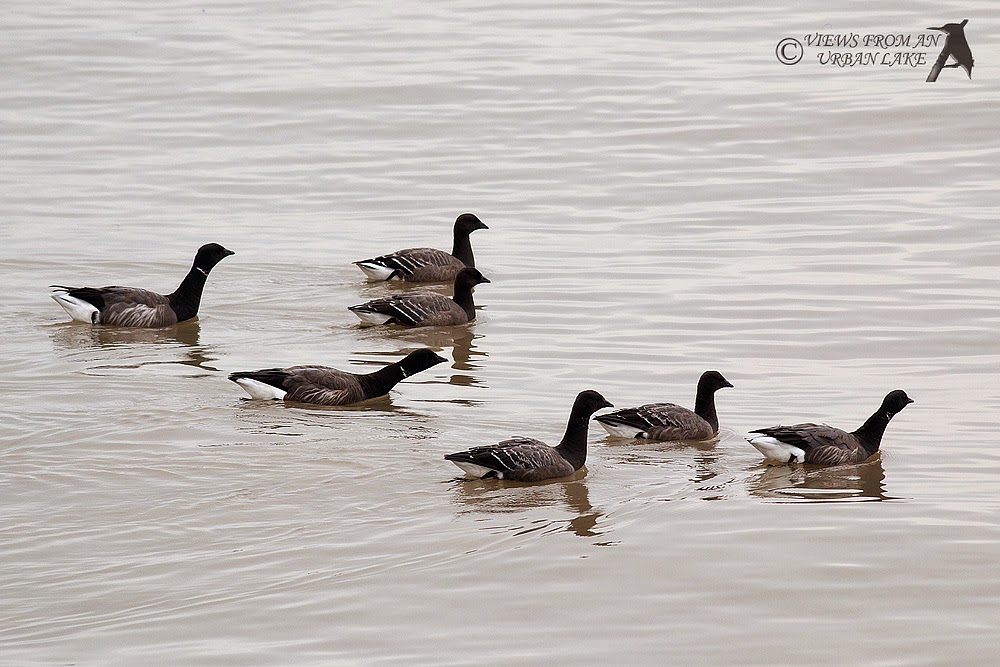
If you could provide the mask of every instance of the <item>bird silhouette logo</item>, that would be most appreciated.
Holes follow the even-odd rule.
[[[934,83],[943,68],[955,68],[960,67],[964,68],[970,79],[974,61],[971,50],[965,35],[964,29],[968,22],[968,18],[959,23],[950,23],[937,27],[931,27],[927,29],[941,31],[947,34],[944,46],[925,81]],[[951,64],[947,64],[950,57],[955,61]]]

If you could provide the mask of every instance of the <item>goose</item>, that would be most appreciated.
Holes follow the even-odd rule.
[[[447,360],[427,348],[423,348],[412,352],[402,359],[369,374],[358,374],[318,365],[304,365],[230,373],[229,379],[239,385],[254,399],[294,401],[329,406],[349,405],[385,395],[403,379]]]
[[[448,326],[462,324],[472,321],[476,316],[473,298],[474,287],[479,284],[492,282],[474,268],[463,268],[456,277],[454,284],[454,297],[450,298],[434,292],[415,292],[380,298],[348,308],[360,318],[363,324],[373,325],[386,324],[396,324],[413,327],[422,326]]]
[[[863,462],[878,451],[885,430],[892,417],[913,401],[904,391],[896,389],[888,393],[877,410],[869,417],[861,427],[850,433],[832,426],[807,423],[758,429],[749,433],[759,435],[747,440],[763,454],[767,463],[851,464]]]
[[[190,270],[174,292],[166,295],[134,287],[109,286],[100,288],[53,285],[49,287],[53,290],[50,296],[75,320],[92,324],[102,324],[126,327],[162,327],[171,326],[197,316],[204,287],[210,272],[221,260],[235,253],[216,243],[210,243],[200,247]]]
[[[715,392],[724,387],[734,386],[717,371],[711,370],[703,373],[698,382],[694,411],[672,403],[651,403],[632,408],[626,408],[598,416],[594,419],[612,436],[627,438],[638,438],[668,441],[693,440],[705,440],[714,437],[718,432],[719,426],[714,397]]]
[[[492,445],[475,447],[466,451],[445,455],[445,459],[451,461],[471,477],[505,479],[530,482],[565,477],[571,475],[585,464],[587,455],[588,422],[595,411],[605,407],[614,407],[600,393],[588,389],[578,394],[572,408],[564,436],[557,447],[551,447],[536,439],[522,436],[516,436]]]
[[[369,281],[384,281],[393,279],[411,282],[448,282],[453,280],[461,269],[476,266],[469,236],[473,231],[489,228],[473,213],[463,213],[455,220],[453,248],[451,254],[436,249],[423,247],[405,249],[373,258],[354,262],[366,275]]]

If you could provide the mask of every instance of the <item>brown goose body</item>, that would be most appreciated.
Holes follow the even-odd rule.
[[[456,219],[453,231],[453,248],[450,254],[441,250],[427,247],[408,248],[369,259],[354,262],[366,275],[372,281],[397,280],[409,282],[452,282],[463,268],[476,266],[469,235],[474,231],[489,228],[473,214],[465,212]]]
[[[79,288],[65,288],[65,294],[93,305],[97,310],[92,314],[91,323],[127,327],[162,327],[175,325],[180,321],[167,296],[140,288],[116,286],[108,286],[100,288],[83,287]]]
[[[588,390],[579,394],[575,400],[563,438],[557,447],[552,447],[539,440],[529,437],[517,436],[492,445],[475,447],[465,451],[446,455],[445,459],[451,461],[470,476],[482,478],[494,477],[501,479],[530,482],[566,477],[578,470],[585,464],[587,455],[587,436],[590,417],[599,409],[613,406],[596,391]]]
[[[198,313],[201,297],[209,274],[219,261],[235,253],[214,242],[203,246],[199,249],[192,266],[185,278],[173,293],[166,295],[135,287],[109,286],[100,288],[53,285],[52,297],[75,320],[91,323],[127,327],[167,327],[195,317]]]
[[[698,384],[694,411],[672,403],[653,403],[631,408],[626,408],[598,416],[594,419],[612,436],[666,441],[705,440],[717,435],[719,426],[714,397],[715,392],[720,388],[734,386],[717,371],[706,371],[701,375]]]
[[[763,454],[768,463],[803,463],[832,465],[861,463],[879,450],[884,431],[892,417],[913,401],[901,390],[895,390],[886,395],[881,405],[863,425],[851,433],[825,424],[804,423],[787,426],[780,426],[758,429],[750,432],[759,435],[747,440]]]
[[[479,284],[490,282],[476,268],[463,268],[455,279],[453,299],[431,292],[416,292],[403,294],[372,300],[365,303],[349,307],[365,324],[396,324],[413,327],[428,326],[450,326],[468,323],[476,318],[473,296],[474,287]]]
[[[320,365],[304,365],[231,373],[228,378],[242,387],[252,398],[282,400],[329,406],[349,405],[385,395],[404,378],[431,367],[446,360],[427,348],[410,353],[403,359],[370,374],[357,374]]]

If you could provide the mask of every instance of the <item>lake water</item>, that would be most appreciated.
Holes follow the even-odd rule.
[[[13,0],[4,14],[0,236],[4,273],[0,488],[0,662],[4,665],[232,665],[481,664],[868,665],[993,664],[1000,650],[1000,438],[997,434],[1000,358],[998,67],[1000,28],[993,3],[892,2],[841,9],[764,2],[733,10],[679,2],[122,3]],[[692,406],[697,377],[716,368],[736,386],[718,393],[719,441],[695,446],[606,439],[594,424],[586,470],[568,481],[529,485],[463,480],[444,454],[521,433],[557,443],[575,393],[593,387],[619,407],[664,400]],[[452,220],[472,210],[491,228],[472,235],[479,266],[493,282],[478,288],[479,321],[450,331],[361,330],[347,306],[406,287],[367,284],[351,261],[416,244],[449,249]],[[210,277],[199,320],[166,330],[130,331],[73,324],[47,295],[48,284],[133,285],[169,292],[187,270],[196,247],[211,240],[236,250]],[[323,409],[249,401],[225,376],[232,371],[308,362],[366,372],[425,345],[450,361],[404,381],[387,399],[356,408]],[[794,67],[776,61],[778,40],[818,33],[930,34],[924,28],[964,19],[976,62],[972,80],[956,68],[925,84],[929,67],[823,67],[817,45]],[[767,467],[742,437],[752,428],[804,420],[856,428],[894,387],[916,400],[889,425],[881,455],[861,465],[836,468]]]

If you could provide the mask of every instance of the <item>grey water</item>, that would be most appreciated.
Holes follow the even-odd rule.
[[[879,665],[991,664],[1000,650],[1000,504],[998,236],[1000,144],[996,130],[1000,25],[992,4],[903,3],[707,6],[684,2],[198,3],[14,2],[2,17],[0,248],[5,282],[0,299],[0,490],[0,665],[658,664],[697,665]],[[696,378],[717,368],[736,386],[719,392],[720,437],[698,445],[610,439],[594,424],[586,469],[570,479],[532,485],[464,480],[443,454],[521,434],[557,443],[576,392],[595,388],[618,407],[663,400],[693,407]],[[477,288],[478,321],[448,330],[361,329],[347,306],[406,287],[367,283],[351,261],[414,245],[450,249],[452,220],[468,210],[491,227],[472,236],[478,265],[492,282]],[[211,273],[198,320],[161,330],[120,330],[73,323],[47,295],[47,285],[133,285],[169,293],[187,270],[196,247],[213,240],[237,251]],[[819,32],[907,33],[967,17],[975,73],[946,68],[932,85],[925,68],[821,66],[815,46],[793,67],[775,59],[778,40]],[[228,372],[308,362],[366,373],[424,345],[449,360],[400,384],[388,398],[350,409],[248,401]],[[889,424],[881,454],[858,466],[767,466],[743,437],[753,428],[806,420],[855,429],[895,387],[916,400]]]

